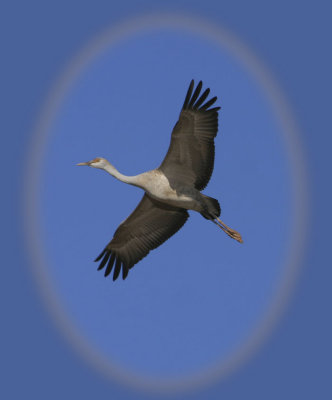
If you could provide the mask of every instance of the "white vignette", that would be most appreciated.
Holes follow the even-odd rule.
[[[23,186],[24,233],[33,271],[47,308],[59,329],[69,341],[73,348],[91,364],[114,382],[119,382],[130,387],[157,394],[174,393],[193,390],[219,381],[245,363],[263,343],[276,324],[288,301],[299,271],[307,237],[307,228],[309,213],[309,197],[306,167],[299,131],[285,98],[269,71],[247,47],[231,33],[220,26],[195,16],[167,13],[154,13],[143,16],[131,17],[109,28],[93,39],[74,57],[54,84],[41,111],[27,152],[26,169]],[[292,241],[289,246],[289,252],[284,262],[285,275],[281,280],[280,286],[265,318],[259,324],[245,343],[225,361],[214,367],[182,379],[150,379],[145,376],[132,373],[113,364],[105,358],[85,340],[68,318],[60,304],[47,272],[47,258],[40,243],[40,219],[38,210],[40,175],[42,161],[47,142],[47,132],[63,99],[77,76],[87,65],[105,49],[136,33],[161,28],[174,28],[201,35],[219,45],[222,49],[226,49],[245,65],[253,76],[263,88],[282,127],[283,137],[291,170],[292,186],[292,196],[293,223],[291,235]]]

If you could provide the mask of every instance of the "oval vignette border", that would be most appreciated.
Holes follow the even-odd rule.
[[[209,21],[192,16],[177,14],[149,14],[151,15],[130,18],[109,28],[95,38],[73,58],[59,78],[55,82],[42,109],[33,133],[26,161],[27,169],[24,179],[24,230],[34,274],[48,309],[56,322],[58,329],[64,333],[73,348],[103,374],[112,379],[138,389],[161,393],[193,390],[202,385],[211,384],[223,378],[245,362],[259,347],[275,325],[286,304],[297,277],[306,238],[309,205],[305,163],[298,130],[286,100],[268,71],[251,51],[232,34],[218,25],[214,25]],[[230,52],[247,68],[263,90],[282,126],[283,140],[286,146],[287,156],[291,167],[290,171],[292,184],[292,205],[294,221],[292,228],[292,242],[289,246],[290,250],[284,262],[285,270],[278,292],[271,304],[267,317],[260,322],[251,336],[230,358],[207,371],[182,379],[150,379],[145,376],[130,373],[107,360],[82,337],[62,310],[45,268],[47,258],[40,245],[39,218],[38,214],[40,173],[48,137],[45,133],[55,117],[58,108],[74,80],[93,58],[98,56],[103,50],[138,32],[161,28],[179,29],[200,35],[216,43],[220,48]]]

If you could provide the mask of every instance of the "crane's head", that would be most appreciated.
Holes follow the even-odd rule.
[[[104,169],[105,167],[105,166],[109,165],[109,162],[104,158],[98,157],[88,162],[84,162],[76,164],[78,166],[89,166],[95,168]]]

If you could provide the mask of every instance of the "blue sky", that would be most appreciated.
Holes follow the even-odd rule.
[[[71,82],[44,133],[47,138],[40,165],[42,169],[36,195],[39,218],[30,232],[39,231],[38,242],[47,260],[42,267],[52,283],[43,289],[54,294],[60,311],[91,349],[113,365],[144,380],[183,378],[202,373],[215,365],[224,366],[253,335],[269,313],[289,271],[283,262],[294,239],[291,235],[295,212],[290,158],[284,138],[287,134],[264,88],[239,58],[212,40],[189,31],[163,28],[150,30],[130,36],[106,48],[84,66]],[[125,174],[135,174],[158,166],[164,156],[191,78],[203,80],[221,105],[219,134],[216,140],[216,160],[214,174],[205,192],[220,200],[224,221],[242,233],[244,246],[232,241],[213,225],[194,213],[181,231],[131,270],[127,280],[114,283],[97,272],[93,259],[110,239],[117,226],[132,210],[142,196],[140,190],[120,183],[98,170],[74,168],[75,163],[104,155]],[[23,240],[22,223],[8,213],[3,220],[10,225],[8,253],[15,254],[16,285],[21,289],[14,298],[4,289],[14,320],[8,319],[8,346],[5,352],[10,381],[18,364],[23,378],[22,390],[31,391],[40,399],[54,386],[53,375],[60,381],[52,395],[59,398],[62,387],[70,382],[69,392],[87,399],[97,386],[101,399],[111,392],[118,398],[139,398],[143,395],[118,383],[104,378],[74,351],[75,346],[66,340],[52,319],[28,266],[31,262],[25,251],[10,251],[11,247]],[[205,398],[239,398],[251,388],[259,398],[266,398],[278,377],[287,393],[302,393],[298,381],[309,374],[317,382],[324,382],[324,367],[319,375],[303,362],[303,345],[312,341],[322,347],[329,328],[315,330],[311,322],[309,327],[304,312],[307,308],[312,321],[318,319],[324,308],[312,315],[309,282],[313,284],[317,303],[324,292],[308,268],[320,243],[313,240],[307,252],[298,286],[277,328],[256,355],[227,380],[201,389]],[[43,23],[39,20],[28,32],[26,38],[14,31],[11,37],[13,44],[20,39],[20,57],[31,51],[24,70],[19,76],[14,66],[11,72],[16,90],[9,91],[6,103],[11,110],[21,81],[19,104],[25,99],[20,121],[12,118],[14,133],[8,141],[22,160],[31,160],[27,144],[52,84],[73,56],[96,34],[125,16],[123,5],[117,5],[108,24],[101,11],[84,9],[74,32],[68,22],[74,3],[70,3],[68,17],[62,17],[63,28],[56,39],[54,25],[45,26],[49,13],[39,7]],[[310,115],[317,112],[303,92],[306,63],[298,72],[294,66],[304,58],[303,43],[298,44],[298,59],[291,52],[291,46],[297,43],[298,34],[292,30],[291,17],[281,16],[285,30],[277,37],[277,26],[267,28],[268,13],[261,9],[266,21],[259,20],[256,27],[247,24],[227,5],[228,17],[222,15],[220,5],[208,2],[203,15],[214,23],[229,26],[238,37],[251,45],[271,69],[288,96],[301,127],[301,137],[308,160],[310,179],[323,164],[322,158],[317,158]],[[22,198],[18,165],[10,173],[18,178],[10,183],[16,198]],[[317,361],[317,352],[305,345],[308,360]],[[318,89],[310,81],[305,83],[312,98]],[[300,30],[310,11],[303,8],[303,20],[296,21]],[[200,5],[192,2],[192,14],[198,13]],[[33,376],[43,376],[42,383],[38,385]],[[19,396],[19,388],[12,389],[15,399]],[[265,380],[263,387],[259,386],[258,376]],[[191,398],[200,395],[196,392],[186,395]],[[318,65],[305,58],[312,68]],[[19,31],[25,32],[23,19]],[[267,39],[258,34],[266,31]]]
[[[63,299],[65,310],[81,332],[103,355],[135,372],[151,377],[176,378],[225,362],[250,336],[276,295],[279,283],[287,272],[282,263],[287,256],[292,220],[289,166],[280,126],[260,87],[231,54],[195,34],[163,29],[152,30],[121,41],[88,65],[66,95],[49,130],[50,137],[45,150],[43,172],[41,180],[41,212],[43,244],[50,260],[50,274],[56,290]],[[106,282],[91,261],[110,239],[117,226],[133,209],[142,196],[140,191],[116,182],[100,171],[74,168],[76,161],[91,159],[98,155],[107,157],[121,170],[130,175],[157,167],[167,150],[171,131],[179,113],[189,82],[188,77],[205,77],[214,94],[221,93],[220,134],[217,139],[217,160],[212,182],[204,192],[219,197],[224,213],[223,218],[242,232],[246,244],[242,246],[228,238],[198,215],[194,215],[178,235],[135,267],[125,284]]]

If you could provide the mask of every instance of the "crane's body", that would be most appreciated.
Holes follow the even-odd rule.
[[[169,181],[163,172],[157,169],[146,172],[140,176],[143,182],[142,189],[144,189],[146,193],[155,199],[170,205],[183,208],[189,210],[194,210],[198,211],[196,203],[194,197],[189,195],[188,191],[185,190],[177,192],[176,190],[171,187]],[[197,191],[193,188],[190,188],[192,192]]]
[[[90,166],[104,170],[117,179],[125,183],[139,187],[145,191],[143,198],[131,215],[118,227],[111,241],[95,261],[102,260],[98,269],[103,269],[106,265],[105,276],[109,275],[115,265],[113,280],[117,279],[122,266],[123,279],[125,279],[130,268],[147,255],[150,250],[157,247],[179,230],[189,217],[187,210],[192,210],[198,212],[205,218],[219,226],[227,235],[242,243],[241,235],[223,223],[219,218],[221,210],[217,200],[201,193],[211,177],[214,161],[214,138],[217,134],[218,122],[218,111],[220,107],[208,108],[217,100],[216,96],[204,104],[209,92],[209,88],[199,97],[202,86],[201,80],[193,93],[194,82],[191,81],[179,119],[173,130],[171,143],[167,154],[160,167],[134,176],[127,176],[122,174],[104,158],[98,157],[91,161],[77,164]]]

